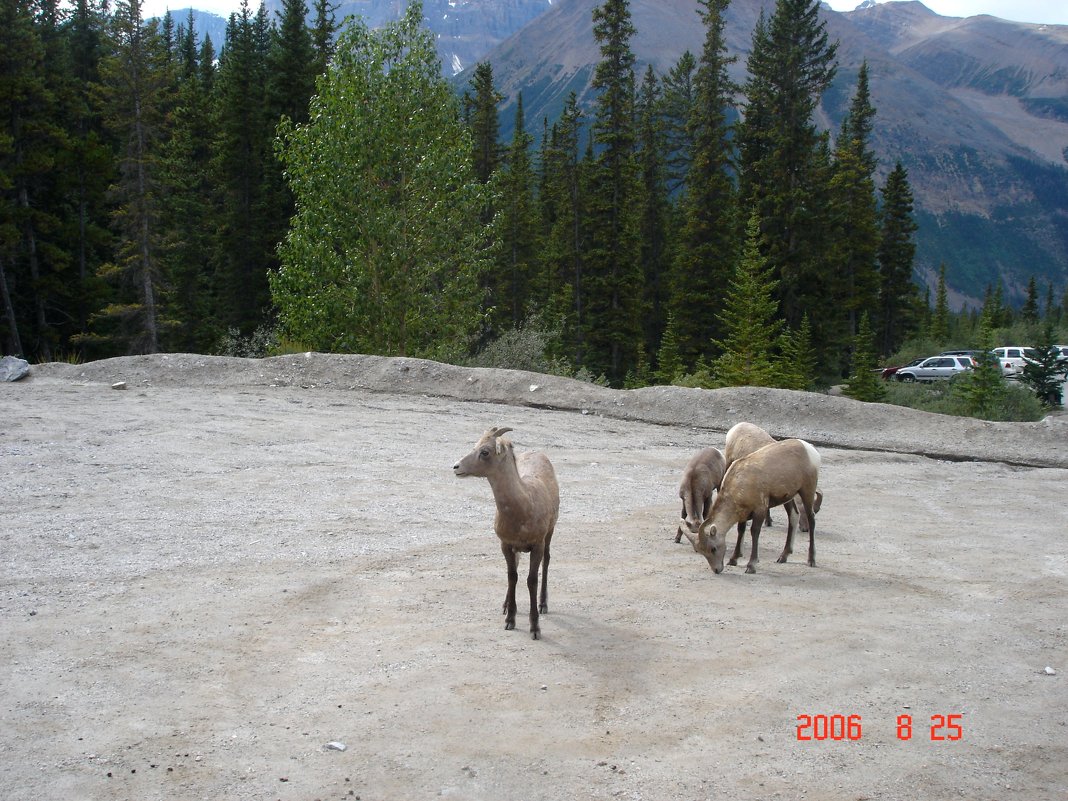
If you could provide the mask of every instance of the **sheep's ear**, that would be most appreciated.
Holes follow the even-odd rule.
[[[503,454],[507,445],[507,441],[496,439],[495,444],[496,454],[499,456]]]

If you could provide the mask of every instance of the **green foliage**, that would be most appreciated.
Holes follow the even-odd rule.
[[[1008,388],[997,359],[990,349],[994,347],[990,328],[984,322],[980,326],[978,341],[980,352],[973,357],[977,366],[971,371],[956,377],[952,385],[954,394],[967,414],[985,419],[992,419],[1003,404]]]
[[[724,339],[716,342],[722,353],[712,364],[712,372],[715,382],[721,386],[777,386],[782,383],[782,376],[774,351],[782,327],[773,293],[777,284],[760,252],[759,221],[754,213],[749,220],[745,249],[727,289],[721,321],[725,332]]]
[[[246,358],[262,358],[276,353],[279,346],[277,331],[272,327],[265,325],[260,325],[251,335],[243,336],[238,328],[230,327],[220,338],[216,344],[214,352],[218,355]]]
[[[950,381],[935,382],[931,384],[888,382],[886,402],[892,404],[934,413],[965,417],[974,416],[958,394],[955,384],[964,376],[960,376]],[[1043,414],[1042,406],[1029,390],[1017,385],[1008,385],[1005,393],[989,409],[984,419],[1003,422],[1026,422],[1040,420]]]
[[[853,399],[869,402],[883,401],[886,396],[886,388],[877,369],[873,343],[874,337],[867,313],[862,315],[858,332],[854,339],[852,365],[845,394]]]
[[[573,370],[568,362],[552,355],[552,343],[561,335],[558,330],[547,326],[540,314],[531,314],[523,322],[503,332],[479,351],[476,355],[464,360],[463,364],[474,367],[511,369],[565,376],[572,376]]]
[[[1063,360],[1057,347],[1058,342],[1055,337],[1053,324],[1047,323],[1043,328],[1042,335],[1033,346],[1036,352],[1033,358],[1026,361],[1019,380],[1031,389],[1037,399],[1047,408],[1059,408],[1063,403],[1063,384],[1068,373],[1068,360]]]
[[[308,125],[282,124],[279,149],[298,206],[291,229],[280,249],[281,266],[270,279],[283,331],[308,343],[317,350],[418,356],[448,361],[462,357],[481,323],[478,278],[487,267],[494,232],[480,220],[494,186],[481,184],[472,172],[470,135],[460,118],[458,104],[441,75],[432,35],[421,27],[421,4],[412,3],[401,21],[374,32],[357,19],[341,36],[332,68],[321,82]]]
[[[798,329],[785,329],[780,338],[779,348],[781,353],[780,368],[782,382],[778,385],[782,388],[800,390],[810,390],[814,388],[817,371],[817,359],[812,347],[811,328],[807,314],[805,314]]]

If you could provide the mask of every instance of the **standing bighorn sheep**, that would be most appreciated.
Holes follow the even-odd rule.
[[[701,524],[707,516],[711,507],[713,494],[720,486],[726,467],[724,456],[717,448],[709,447],[700,451],[692,457],[684,470],[679,489],[679,496],[682,501],[681,522],[676,533],[675,542],[681,542],[684,524],[692,533],[697,533]]]
[[[511,442],[500,437],[513,429],[494,427],[485,432],[475,445],[474,450],[454,465],[454,474],[460,477],[475,476],[488,478],[496,504],[494,529],[501,542],[501,547],[507,564],[508,588],[503,608],[506,619],[506,630],[514,629],[517,608],[515,594],[518,577],[517,554],[523,552],[531,554],[527,583],[530,600],[530,629],[533,639],[540,638],[539,613],[547,612],[547,577],[550,558],[550,544],[559,512],[559,489],[553,468],[547,457],[539,452],[528,452],[516,455]],[[542,570],[540,602],[537,597],[539,564]]]
[[[752,520],[752,551],[745,573],[754,573],[758,557],[759,534],[768,509],[787,502],[799,494],[809,526],[809,566],[815,566],[814,532],[816,488],[821,460],[815,448],[803,440],[790,439],[770,444],[732,463],[725,474],[708,518],[702,523],[697,536],[685,533],[695,551],[703,555],[715,573],[722,573],[726,548],[726,531],[744,520]],[[787,544],[777,561],[785,562],[788,554],[792,552],[791,542],[793,531],[792,525],[787,536]]]

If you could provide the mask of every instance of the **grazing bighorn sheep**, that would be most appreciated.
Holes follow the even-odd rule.
[[[676,543],[681,542],[684,524],[692,533],[697,533],[701,524],[707,516],[712,504],[712,496],[720,486],[726,467],[723,453],[716,448],[710,447],[700,451],[691,458],[684,470],[679,489],[679,496],[682,501],[682,521],[679,525],[675,538]]]
[[[790,439],[770,444],[732,463],[725,475],[708,518],[702,523],[697,536],[685,533],[695,551],[703,555],[715,573],[722,573],[726,546],[726,531],[736,524],[748,519],[752,520],[752,551],[745,573],[754,573],[758,557],[759,533],[767,511],[771,506],[780,505],[799,495],[808,521],[810,538],[808,564],[815,567],[814,529],[816,488],[821,460],[815,448],[803,440]],[[788,533],[786,546],[778,561],[783,563],[792,549],[790,540],[793,532],[792,526]]]
[[[539,613],[547,613],[547,577],[550,559],[550,544],[559,512],[559,490],[553,467],[547,457],[539,452],[528,452],[516,455],[511,442],[500,437],[513,429],[494,427],[485,432],[475,445],[474,450],[454,465],[454,474],[459,477],[478,476],[488,478],[496,504],[494,529],[501,542],[501,547],[507,564],[508,588],[503,608],[506,619],[506,630],[515,629],[516,602],[515,593],[518,577],[517,554],[523,552],[531,554],[527,583],[530,600],[530,629],[533,639],[540,638]],[[540,602],[537,597],[539,564],[542,570]]]
[[[762,447],[776,441],[768,432],[752,423],[742,422],[732,427],[726,434],[724,454],[727,468],[734,461],[748,455]],[[801,507],[800,498],[795,498],[783,505],[788,515],[787,553],[791,553],[792,539],[795,526],[799,517],[802,531],[807,532],[807,518],[798,514]],[[738,536],[734,552],[729,564],[736,565],[741,553],[747,520],[738,523]],[[822,502],[822,492],[817,491],[814,512],[818,512]],[[770,509],[764,520],[764,525],[772,525]]]

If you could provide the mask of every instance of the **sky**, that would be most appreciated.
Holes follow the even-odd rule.
[[[943,16],[964,17],[982,14],[989,14],[1004,19],[1025,22],[1068,25],[1068,0],[920,0],[931,10]],[[192,6],[197,9],[214,13],[225,18],[240,9],[240,0],[144,0],[142,10],[144,17],[162,16],[167,8],[178,9]],[[853,10],[862,0],[828,0],[831,7],[839,11]],[[259,6],[259,0],[249,0],[250,7],[254,12]]]

